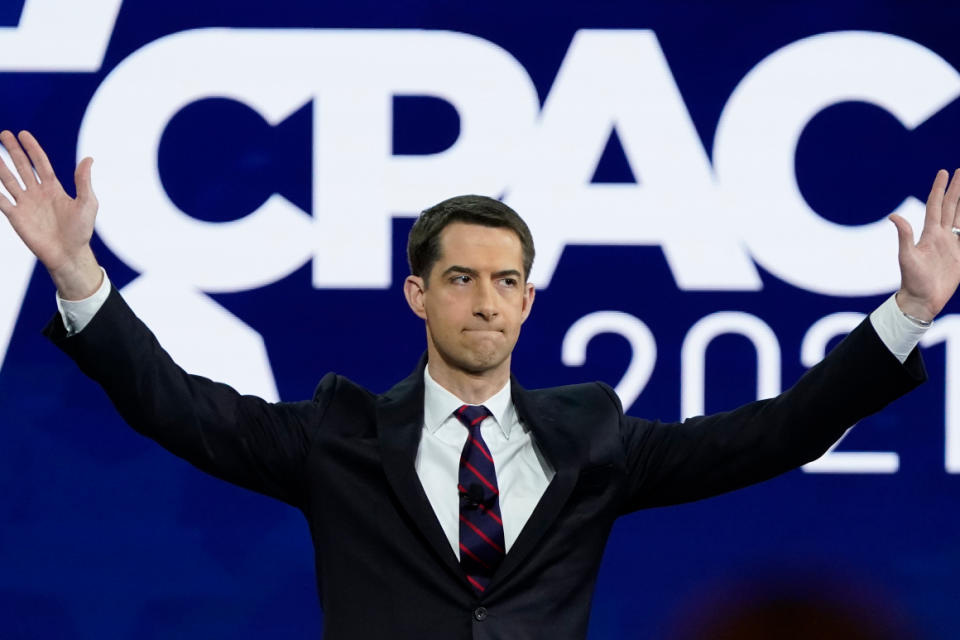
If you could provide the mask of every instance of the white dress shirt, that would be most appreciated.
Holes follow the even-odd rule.
[[[481,424],[481,435],[494,461],[504,533],[505,550],[510,549],[553,477],[554,472],[537,447],[528,428],[520,422],[511,399],[511,386],[509,380],[498,392],[482,403],[492,413]],[[459,528],[460,498],[457,488],[461,453],[467,440],[468,430],[452,413],[465,403],[430,377],[429,364],[424,371],[424,424],[415,462],[416,471],[427,496],[455,553],[459,558]]]
[[[508,552],[554,476],[554,471],[539,450],[528,428],[520,422],[511,399],[510,381],[483,404],[492,414],[481,423],[481,433],[494,461],[500,495],[500,505],[504,528],[505,547]],[[455,554],[459,558],[459,496],[457,488],[460,456],[467,437],[467,430],[452,413],[465,403],[430,377],[429,366],[424,370],[424,424],[415,462],[416,471],[427,496]],[[870,321],[881,340],[902,364],[927,329],[904,316],[892,295],[870,314]],[[57,296],[57,305],[69,336],[82,331],[110,295],[110,283],[104,270],[102,285],[92,296],[80,301],[66,301]]]

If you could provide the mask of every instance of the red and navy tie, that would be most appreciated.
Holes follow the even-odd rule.
[[[460,498],[460,561],[468,579],[478,593],[482,595],[505,553],[504,536],[499,501],[499,493],[493,460],[488,448],[481,436],[480,427],[483,420],[491,414],[485,406],[463,405],[453,413],[468,428],[468,437],[461,455],[458,487]]]

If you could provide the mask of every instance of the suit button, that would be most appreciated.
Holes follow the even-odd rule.
[[[486,619],[488,615],[487,609],[484,607],[477,607],[473,613],[474,617],[477,621],[482,621]]]

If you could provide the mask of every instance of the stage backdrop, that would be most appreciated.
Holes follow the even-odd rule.
[[[515,353],[515,374],[527,388],[600,379],[614,385],[631,414],[669,420],[722,410],[781,391],[898,286],[895,229],[884,217],[897,210],[918,227],[935,170],[960,166],[958,10],[913,3],[500,2],[330,2],[190,0],[20,0],[0,4],[0,127],[35,131],[65,184],[80,157],[95,156],[93,179],[101,203],[94,248],[114,283],[183,366],[272,400],[306,399],[324,372],[337,371],[379,392],[410,372],[425,345],[422,326],[402,301],[406,235],[416,212],[452,194],[481,193],[503,198],[527,219],[537,241],[536,304]],[[306,522],[289,507],[206,476],[126,428],[98,388],[39,334],[56,307],[50,279],[3,223],[0,240],[0,638],[309,638],[322,631]],[[590,638],[697,638],[748,625],[771,610],[782,625],[876,628],[875,637],[951,639],[958,633],[960,441],[960,300],[954,300],[921,343],[931,381],[857,427],[825,458],[765,484],[704,502],[631,514],[616,525],[602,566],[590,621]]]

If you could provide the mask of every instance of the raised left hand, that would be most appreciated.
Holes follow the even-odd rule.
[[[80,162],[75,174],[77,198],[70,197],[61,185],[45,152],[32,134],[23,130],[18,137],[9,131],[0,131],[0,144],[7,150],[24,187],[4,163],[0,161],[0,182],[12,197],[12,201],[0,195],[0,209],[25,244],[46,267],[62,297],[67,300],[80,300],[94,293],[102,281],[102,273],[90,246],[98,204],[91,182],[92,158],[86,158]]]
[[[944,169],[938,172],[927,200],[924,224],[919,241],[915,245],[912,228],[908,222],[899,215],[891,214],[890,219],[897,227],[899,242],[899,260],[901,275],[901,286],[896,296],[896,301],[903,312],[924,321],[932,320],[943,308],[952,296],[960,283],[960,236],[951,229],[960,229],[960,210],[957,205],[960,200],[960,168],[946,186],[950,175]]]

